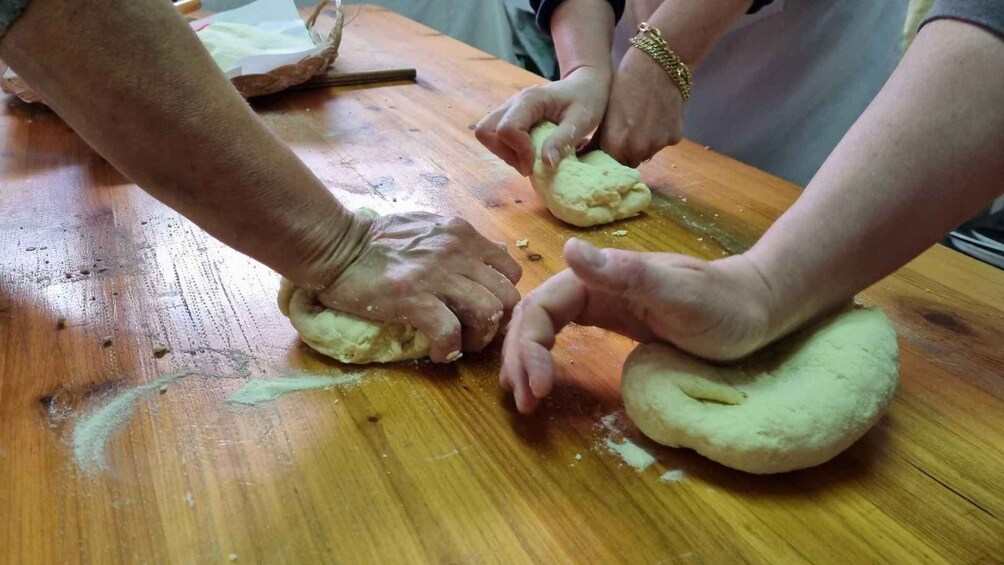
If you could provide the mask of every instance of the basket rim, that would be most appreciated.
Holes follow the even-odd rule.
[[[311,15],[303,22],[316,46],[324,46],[320,52],[307,55],[296,62],[277,67],[266,73],[241,74],[227,79],[237,89],[244,98],[274,94],[306,81],[312,77],[322,73],[336,60],[341,41],[344,24],[344,12],[339,2],[335,2],[335,22],[330,32],[326,35],[319,34],[316,29],[316,20],[330,0],[320,0]],[[2,77],[8,66],[0,60],[0,90],[16,96],[26,103],[45,103],[34,89],[19,76],[15,75],[10,78]],[[308,74],[301,79],[289,81],[275,89],[276,82],[295,74],[304,66],[317,64],[318,59],[320,63],[315,72]],[[273,79],[272,88],[265,88],[260,92],[246,91],[238,85],[268,79]]]

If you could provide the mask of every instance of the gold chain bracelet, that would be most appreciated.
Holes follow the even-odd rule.
[[[680,91],[684,100],[689,99],[692,82],[692,73],[675,52],[670,49],[657,28],[650,26],[647,22],[643,22],[638,25],[638,35],[630,39],[630,44],[650,55],[669,75]]]

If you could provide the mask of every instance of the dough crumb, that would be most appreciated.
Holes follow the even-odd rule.
[[[578,453],[576,453],[575,457],[576,461],[581,461],[582,459],[582,455]]]
[[[524,248],[528,247],[529,243],[529,238],[518,240],[517,239],[516,244],[517,248]]]
[[[27,247],[26,250],[27,251],[29,252],[37,250],[36,249],[36,247]]]
[[[542,260],[543,259],[542,255],[535,253],[528,255],[528,260],[532,262],[538,262]]]
[[[158,345],[153,348],[153,354],[155,358],[161,358],[171,351],[168,347],[162,345]]]
[[[463,355],[460,351],[453,351],[447,355],[446,360],[448,362],[452,362],[457,360],[461,358]]]
[[[660,477],[660,482],[681,482],[685,477],[685,473],[681,470],[670,470],[663,473]]]
[[[107,348],[111,346],[113,342],[113,340],[112,336],[105,336],[102,340],[102,346],[103,348]]]
[[[234,562],[238,560],[238,554],[234,553],[230,553],[228,557],[229,561]]]
[[[628,235],[629,231],[622,229],[620,230],[616,230],[612,232],[612,235],[618,237],[622,237]]]

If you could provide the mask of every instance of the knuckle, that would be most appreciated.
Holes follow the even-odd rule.
[[[386,288],[392,295],[399,296],[407,296],[413,294],[415,291],[416,286],[414,282],[410,277],[399,275],[389,275],[384,282]]]
[[[452,233],[462,232],[472,228],[468,222],[462,218],[454,216],[453,217],[449,217],[444,221],[443,226]],[[460,242],[455,239],[451,241]]]

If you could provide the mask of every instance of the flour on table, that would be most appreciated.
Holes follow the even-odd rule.
[[[640,173],[635,169],[622,165],[603,151],[593,151],[580,157],[573,153],[564,157],[553,171],[547,170],[541,158],[541,147],[557,127],[553,122],[543,122],[532,130],[531,137],[536,153],[534,168],[530,178],[533,188],[544,201],[553,215],[563,221],[579,227],[586,227],[610,223],[620,219],[631,217],[646,209],[651,204],[651,191],[642,181]]]
[[[109,437],[131,419],[135,403],[143,396],[157,392],[164,386],[192,374],[191,372],[179,372],[164,376],[152,382],[127,390],[85,416],[74,426],[72,440],[74,457],[79,467],[86,473],[93,473],[107,469],[106,448]]]
[[[724,465],[752,473],[764,474],[790,471],[824,463],[854,443],[878,421],[892,401],[898,382],[898,349],[895,331],[887,317],[878,309],[854,309],[839,313],[739,362],[724,366],[708,363],[665,344],[642,344],[625,361],[622,382],[622,395],[628,415],[645,435],[663,445],[688,447]]]
[[[317,389],[329,389],[336,386],[341,386],[358,382],[363,376],[363,372],[336,377],[328,376],[297,376],[282,378],[252,379],[240,389],[231,394],[227,398],[227,402],[254,406],[277,399],[286,394]]]
[[[619,456],[624,462],[637,471],[643,471],[657,461],[654,457],[629,439],[624,439],[619,443],[609,438],[604,440],[604,444],[609,451]]]
[[[680,470],[670,470],[663,473],[660,477],[660,482],[680,482],[684,480],[685,476],[684,471]]]

